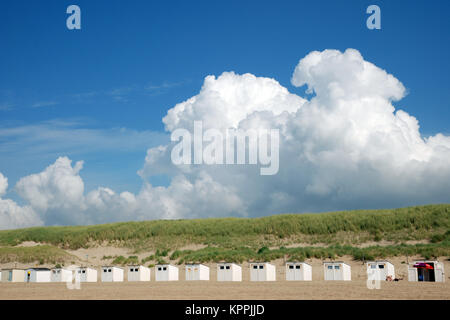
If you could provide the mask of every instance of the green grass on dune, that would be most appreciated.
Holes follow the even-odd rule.
[[[266,246],[256,250],[246,247],[232,248],[208,247],[197,250],[175,250],[170,259],[175,260],[179,263],[195,263],[218,262],[224,261],[241,263],[245,261],[254,261],[258,262],[271,261],[279,259],[285,259],[289,261],[303,261],[310,258],[325,259],[333,259],[344,256],[350,256],[355,260],[369,260],[380,259],[397,256],[420,256],[426,259],[441,257],[450,257],[450,234],[445,242],[433,244],[421,244],[409,245],[405,244],[382,246],[372,246],[361,248],[348,245],[335,245],[324,247],[306,247],[269,249]]]
[[[39,227],[24,229],[0,231],[0,246],[15,245],[25,241],[33,241],[73,249],[87,247],[93,242],[101,243],[105,242],[131,244],[160,238],[179,242],[180,244],[199,243],[225,246],[226,242],[255,237],[282,238],[297,237],[308,241],[332,243],[339,239],[340,234],[351,236],[366,235],[368,241],[392,240],[397,241],[429,239],[437,232],[445,233],[450,227],[450,205],[429,205],[388,210],[373,210],[337,212],[317,214],[288,214],[257,218],[230,218],[187,220],[165,220],[119,223],[90,226],[58,227]]]
[[[51,264],[55,264],[59,262],[63,262],[73,257],[63,250],[57,247],[46,245],[37,245],[39,246],[27,247],[0,247],[0,263],[18,262],[27,263],[33,263],[37,262],[41,264],[47,263]]]

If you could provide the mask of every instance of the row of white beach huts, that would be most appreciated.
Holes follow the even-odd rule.
[[[96,269],[88,267],[78,267],[71,269],[58,268],[54,269],[41,268],[19,269],[3,269],[0,274],[1,281],[8,282],[68,282],[76,279],[80,282],[97,282],[98,274]],[[443,263],[436,261],[415,261],[413,265],[408,266],[408,281],[422,281],[445,282],[444,267]],[[343,262],[323,262],[324,274],[324,280],[351,281],[351,267]],[[285,275],[287,281],[312,281],[312,266],[305,262],[289,262],[285,264],[286,271]],[[367,275],[376,275],[375,280],[395,280],[395,267],[388,261],[371,261],[366,263]],[[268,262],[261,263],[250,263],[250,281],[276,281],[276,267]],[[242,267],[233,263],[218,263],[217,268],[217,281],[242,281]],[[155,281],[179,281],[179,269],[173,264],[155,265]],[[210,268],[202,264],[186,264],[185,269],[185,280],[210,280]],[[141,265],[127,266],[127,281],[150,281],[151,275],[151,269]],[[124,269],[116,266],[102,266],[101,271],[101,282],[124,282]]]

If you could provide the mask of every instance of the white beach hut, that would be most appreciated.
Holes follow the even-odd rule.
[[[79,277],[79,281],[82,282],[97,282],[98,278],[97,277],[97,270],[87,267],[81,267],[76,269],[77,277]]]
[[[51,273],[50,269],[46,268],[30,268],[25,271],[24,277],[24,281],[27,282],[51,282]]]
[[[196,280],[209,280],[209,267],[206,266],[202,264],[187,264],[185,267],[185,276],[186,276],[185,280],[189,281]]]
[[[73,277],[73,271],[71,270],[66,269],[62,268],[56,268],[51,270],[51,281],[54,282],[68,282],[72,281]]]
[[[242,269],[239,265],[232,263],[219,263],[217,266],[217,281],[242,281]]]
[[[155,268],[155,280],[158,281],[178,281],[179,277],[179,271],[177,267],[169,264],[164,264],[160,265],[156,265]]]
[[[345,263],[343,262],[324,262],[324,280],[332,280],[351,281],[351,267]]]
[[[408,266],[408,281],[429,282],[445,282],[445,278],[444,265],[442,262],[434,261],[423,260],[419,261],[415,261],[412,265]]]
[[[101,281],[104,282],[123,282],[124,280],[124,271],[122,268],[111,266],[102,266],[101,271]]]
[[[374,280],[384,281],[390,278],[393,280],[395,279],[395,269],[393,264],[388,261],[369,261],[366,263],[367,273],[369,279]]]
[[[144,266],[128,266],[128,270],[127,277],[128,281],[150,281],[151,275],[150,269]]]
[[[276,281],[276,270],[275,266],[269,263],[265,262],[263,263],[251,263],[250,266],[250,280],[253,281]]]
[[[287,263],[286,264],[286,280],[289,281],[312,281],[312,266],[304,262],[289,262]]]
[[[25,270],[19,269],[4,269],[3,268],[1,277],[2,282],[24,282],[25,276]]]

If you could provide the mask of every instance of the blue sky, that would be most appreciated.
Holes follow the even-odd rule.
[[[395,105],[419,119],[422,134],[449,133],[450,95],[448,76],[450,72],[449,49],[450,1],[298,1],[98,1],[38,1],[4,0],[0,12],[0,129],[22,128],[23,134],[5,134],[0,136],[0,171],[9,178],[9,185],[13,186],[20,177],[43,170],[60,155],[66,155],[75,161],[84,159],[85,165],[81,174],[88,190],[105,184],[118,191],[128,190],[136,192],[142,183],[136,172],[142,167],[147,149],[163,143],[167,139],[161,119],[174,105],[198,93],[205,76],[230,71],[274,78],[294,93],[304,96],[304,88],[296,88],[289,84],[294,68],[300,59],[313,50],[356,48],[368,60],[396,76],[410,93]],[[368,16],[364,11],[370,3],[380,5],[382,14],[382,30],[367,30],[365,23]],[[71,4],[79,4],[82,14],[82,30],[71,31],[66,28],[66,7]],[[118,137],[123,130],[131,133],[117,143],[117,149],[106,144],[107,137]],[[66,142],[48,137],[59,132],[68,134]],[[45,137],[30,141],[29,134],[38,136],[45,133]],[[156,179],[154,183],[165,183],[164,179]],[[13,190],[7,194],[14,199]],[[92,143],[92,135],[99,138]]]

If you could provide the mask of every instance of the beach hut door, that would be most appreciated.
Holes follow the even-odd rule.
[[[408,268],[408,281],[417,281],[418,279],[418,277],[417,268],[411,267],[413,268],[409,267],[411,268]]]
[[[378,266],[378,270],[379,280],[386,280],[387,276],[387,268],[386,264],[379,264]]]
[[[302,280],[301,273],[301,265],[295,265],[294,268],[295,268],[294,275],[294,280]]]
[[[334,272],[333,265],[327,265],[326,274],[327,272],[327,280],[334,280]]]
[[[340,265],[335,265],[334,268],[334,280],[343,280],[343,273],[342,266]]]
[[[191,268],[188,268],[187,271],[187,275],[186,280],[193,280]]]
[[[226,265],[225,268],[225,273],[224,277],[226,281],[231,281],[233,280],[231,267],[230,265]]]
[[[435,267],[435,281],[438,282],[444,282],[445,277],[444,276],[444,271],[441,264],[436,264]]]

